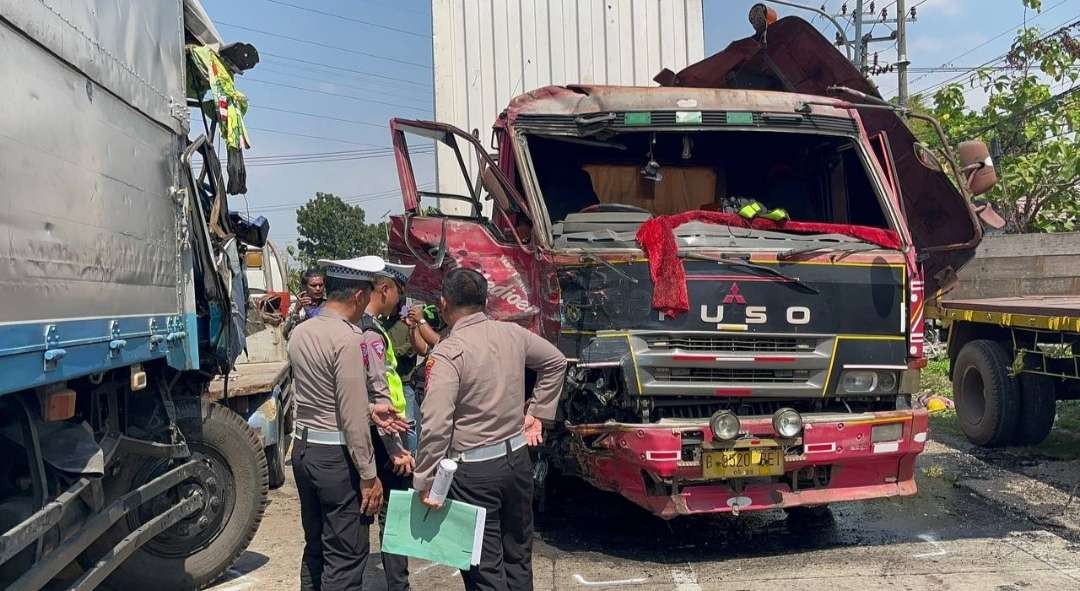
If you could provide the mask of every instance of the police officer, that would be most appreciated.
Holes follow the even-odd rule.
[[[427,390],[421,409],[422,426],[414,484],[426,505],[434,509],[442,506],[428,497],[438,462],[447,457],[459,463],[451,488],[450,498],[485,507],[487,512],[480,564],[461,574],[467,590],[532,590],[532,464],[526,445],[535,446],[542,442],[542,421],[554,421],[567,361],[554,345],[516,324],[490,320],[484,312],[488,290],[487,281],[476,271],[458,268],[445,275],[440,303],[444,318],[451,327],[449,336],[438,343],[426,364]],[[525,393],[525,368],[536,370],[537,376],[531,399]]]
[[[325,261],[327,300],[319,315],[295,327],[288,348],[296,408],[296,425],[292,455],[293,471],[300,499],[305,544],[301,568],[301,589],[308,591],[333,591],[361,588],[369,550],[368,527],[383,502],[383,489],[376,473],[369,418],[386,431],[404,430],[404,423],[388,405],[369,405],[361,347],[362,333],[357,325],[370,299],[373,273],[382,268],[354,260]]]
[[[408,421],[413,421],[416,417],[407,416],[405,395],[402,381],[397,372],[397,362],[394,345],[379,319],[398,312],[406,283],[414,270],[413,266],[387,263],[377,255],[359,258],[370,268],[382,267],[380,271],[373,273],[373,291],[361,322],[363,333],[361,347],[367,378],[370,401],[377,404],[387,404]],[[399,434],[372,430],[378,479],[389,489],[406,490],[410,489],[414,460]],[[408,557],[382,552],[382,561],[388,591],[409,591]],[[389,494],[379,512],[380,527],[384,533]]]

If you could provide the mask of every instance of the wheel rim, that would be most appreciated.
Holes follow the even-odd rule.
[[[143,550],[164,558],[184,558],[209,546],[220,534],[231,517],[234,509],[236,484],[234,476],[223,456],[215,449],[200,442],[188,442],[191,458],[199,463],[199,468],[194,478],[178,486],[175,493],[162,495],[144,505],[137,518],[143,522],[164,511],[180,498],[200,492],[206,500],[202,510],[180,521],[145,544]],[[170,462],[162,461],[153,464],[141,474],[140,482],[147,482],[171,468]]]
[[[981,374],[976,367],[968,367],[963,374],[960,387],[960,399],[961,413],[969,422],[977,424],[982,421],[986,408],[985,385]]]

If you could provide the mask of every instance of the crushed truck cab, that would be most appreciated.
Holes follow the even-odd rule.
[[[918,145],[903,121],[827,40],[805,21],[788,17],[770,25],[767,36],[748,38],[681,72],[657,75],[662,87],[549,86],[515,97],[494,123],[492,156],[474,134],[434,122],[394,120],[391,126],[406,212],[391,220],[390,257],[418,266],[410,286],[412,297],[436,302],[443,273],[457,266],[479,269],[490,280],[489,315],[519,323],[556,343],[570,361],[558,424],[538,456],[543,476],[548,465],[625,497],[661,517],[785,508],[915,494],[914,462],[927,440],[927,413],[914,405],[923,355],[923,308],[926,297],[950,282],[981,240],[981,229],[969,204],[966,174],[982,171],[983,162],[963,167]],[[435,142],[438,156],[460,163],[461,179],[441,178],[437,191],[418,188],[409,149]],[[837,84],[857,103],[835,95]]]

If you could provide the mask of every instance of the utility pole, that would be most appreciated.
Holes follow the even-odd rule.
[[[863,38],[863,32],[864,0],[856,0],[853,16],[854,22],[854,41],[855,45],[854,52],[854,62],[861,72],[865,72],[867,60],[866,59],[866,44]]]
[[[839,19],[851,19],[855,30],[854,38],[849,41],[837,37],[837,45],[850,44],[853,50],[851,60],[864,75],[876,75],[896,71],[898,75],[898,100],[901,106],[906,106],[908,99],[908,83],[907,76],[910,63],[907,56],[907,24],[916,20],[916,8],[906,9],[906,0],[896,0],[896,18],[889,18],[889,6],[877,11],[876,0],[854,0],[854,11],[848,12],[848,2],[842,3],[841,14],[833,16]],[[871,43],[894,41],[897,48],[897,62],[883,65],[878,63],[878,54],[869,50]],[[887,36],[875,37],[870,33],[864,33],[865,28],[876,25],[891,25],[895,27]]]
[[[897,60],[898,90],[898,102],[900,107],[906,107],[908,102],[908,85],[907,68],[910,63],[907,57],[906,30],[906,24],[908,16],[905,6],[905,0],[897,0],[896,4],[897,12]]]

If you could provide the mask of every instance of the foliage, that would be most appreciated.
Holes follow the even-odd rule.
[[[319,259],[337,259],[368,255],[385,256],[387,228],[385,223],[369,224],[365,223],[365,212],[361,207],[349,204],[333,194],[317,192],[314,198],[297,210],[298,248],[294,255],[305,267],[314,266]]]
[[[1076,28],[1067,28],[1045,35],[1033,27],[1020,30],[1005,60],[1006,69],[989,67],[971,74],[968,85],[981,88],[988,94],[988,103],[980,109],[968,105],[964,84],[950,84],[935,92],[930,105],[926,96],[912,96],[912,110],[928,112],[937,118],[952,141],[981,138],[992,146],[1000,182],[986,197],[1006,219],[1012,232],[1061,231],[1080,230],[1080,147],[1076,138],[1080,125],[1080,43],[1074,35]],[[936,137],[927,126],[917,124],[913,127],[919,138],[930,145],[941,147]],[[1023,0],[1026,7],[1038,9],[1041,3],[1037,0]],[[1055,92],[1054,86],[1068,85],[1070,90]]]

